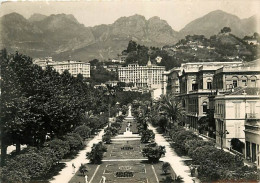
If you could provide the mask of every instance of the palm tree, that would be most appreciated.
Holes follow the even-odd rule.
[[[174,96],[170,95],[164,95],[166,96],[162,96],[159,102],[159,112],[165,114],[171,121],[171,123],[176,124],[180,123],[184,115],[184,111],[181,105],[181,104]]]

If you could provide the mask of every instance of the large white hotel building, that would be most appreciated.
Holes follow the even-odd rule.
[[[53,61],[51,57],[47,57],[44,59],[36,59],[34,60],[34,64],[36,64],[40,66],[44,69],[47,67],[45,66],[50,66],[54,68],[55,70],[61,74],[62,73],[66,70],[68,70],[71,75],[75,77],[79,74],[82,74],[84,78],[90,78],[90,64],[88,63],[77,61],[69,61],[71,60],[65,61]]]
[[[146,66],[140,66],[137,64],[129,64],[128,66],[124,67],[119,67],[118,69],[118,73],[119,81],[127,83],[132,83],[136,86],[134,87],[146,87],[152,89],[157,89],[162,87],[163,79],[163,74],[165,70],[165,68],[164,66],[160,66],[152,65],[150,60],[149,60]]]

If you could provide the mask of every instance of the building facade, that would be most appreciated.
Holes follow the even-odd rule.
[[[171,77],[172,81],[176,80],[176,76],[178,75],[179,81],[179,94],[177,95],[181,101],[183,107],[186,113],[187,120],[185,119],[187,126],[194,130],[198,130],[198,122],[202,117],[206,116],[207,112],[209,109],[209,98],[216,90],[213,89],[213,78],[215,74],[215,71],[225,66],[229,65],[234,66],[238,66],[242,65],[242,62],[203,62],[201,63],[190,63],[182,64],[179,70],[182,70],[179,73],[175,72],[175,77]],[[175,90],[172,86],[170,90]]]
[[[118,70],[118,77],[120,82],[131,83],[133,83],[135,87],[155,89],[159,88],[161,89],[162,88],[163,78],[163,74],[165,70],[165,66],[160,66],[152,65],[150,60],[149,60],[146,66],[140,66],[137,64],[129,64],[128,66],[124,67],[119,67]]]
[[[71,60],[65,61],[54,61],[53,62],[52,57],[47,57],[44,59],[36,59],[34,60],[34,64],[36,64],[40,66],[44,69],[48,66],[52,67],[53,68],[58,72],[61,74],[62,73],[66,70],[68,70],[71,75],[75,77],[79,74],[82,74],[84,78],[90,78],[90,64],[85,62],[75,61],[69,61]]]
[[[245,143],[245,157],[250,159],[253,163],[257,161],[257,155],[259,154],[260,136],[260,118],[259,114],[260,108],[260,92],[259,88],[252,87],[254,88],[248,87],[246,88],[238,87],[228,94],[217,95],[215,98],[215,110],[214,115],[216,126],[216,144],[223,144],[223,147],[230,148],[231,146],[231,139],[236,138]],[[259,166],[259,159],[258,164]]]

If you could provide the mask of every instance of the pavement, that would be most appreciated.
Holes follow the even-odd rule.
[[[195,177],[191,177],[190,170],[188,166],[184,164],[184,160],[186,160],[187,159],[178,156],[171,147],[170,145],[162,135],[157,132],[156,128],[152,127],[154,126],[149,125],[149,129],[153,130],[153,131],[155,135],[155,141],[158,145],[165,146],[166,152],[165,156],[159,159],[163,161],[169,162],[171,166],[175,172],[177,176],[180,176],[184,179],[181,179],[186,183],[192,183],[194,178]],[[196,182],[198,182],[197,180]]]
[[[65,168],[62,169],[62,171],[60,171],[58,175],[54,176],[52,180],[50,180],[50,183],[64,183],[69,182],[79,168],[81,164],[85,164],[90,162],[88,161],[90,160],[86,159],[86,153],[91,151],[91,146],[92,148],[93,144],[100,142],[104,133],[104,129],[103,129],[91,140],[89,142],[85,148],[86,149],[81,150],[75,159],[65,163],[66,164]],[[72,165],[73,163],[75,167],[74,171]]]

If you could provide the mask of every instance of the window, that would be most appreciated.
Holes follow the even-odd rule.
[[[242,80],[242,86],[247,86],[247,80]]]
[[[203,113],[206,113],[207,111],[207,102],[203,102]]]
[[[235,109],[235,118],[240,118],[240,103],[234,103]]]
[[[256,87],[256,80],[255,79],[251,79],[251,83],[252,87]]]
[[[237,80],[233,80],[233,87],[236,88],[237,86]]]
[[[192,84],[192,90],[195,91],[193,90],[198,90],[198,84],[196,83],[194,84]]]
[[[186,105],[185,104],[185,100],[182,100],[182,107],[186,108],[185,107]]]
[[[207,82],[207,89],[212,89],[212,82]]]

